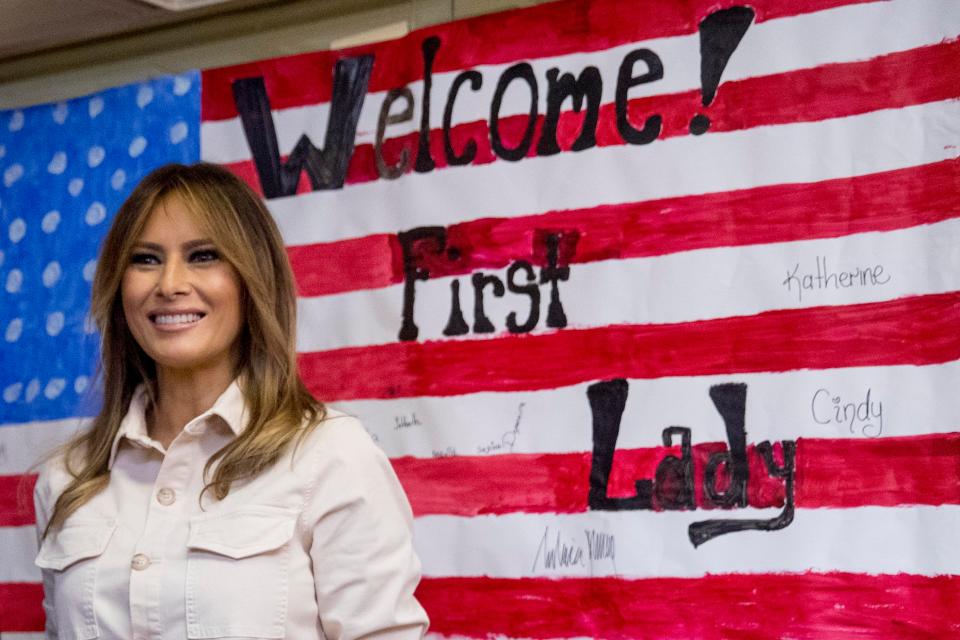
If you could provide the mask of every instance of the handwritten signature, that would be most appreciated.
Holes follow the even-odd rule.
[[[561,533],[558,529],[552,544],[547,541],[550,536],[550,529],[546,526],[537,551],[531,571],[536,572],[541,565],[543,569],[554,570],[572,567],[586,567],[585,553],[583,547],[571,538],[561,539]]]
[[[523,409],[526,403],[520,403],[515,423],[512,429],[503,433],[499,441],[495,441],[491,440],[487,445],[477,445],[477,452],[480,454],[487,454],[496,451],[504,451],[512,453],[520,431],[520,424],[522,419]]]
[[[416,426],[422,426],[422,424],[417,417],[415,411],[409,418],[405,415],[394,416],[394,429],[399,430],[409,428]]]
[[[610,533],[588,529],[583,530],[585,544],[581,544],[572,536],[564,535],[558,529],[552,537],[550,527],[546,527],[537,549],[532,568],[533,573],[543,570],[561,570],[571,568],[587,568],[590,575],[594,575],[594,562],[606,560],[611,562],[614,572],[617,573],[616,566],[615,536]]]

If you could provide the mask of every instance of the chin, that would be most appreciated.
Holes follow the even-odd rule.
[[[197,357],[195,352],[188,353],[164,352],[151,355],[157,367],[169,370],[182,371],[207,369],[215,366],[218,359],[212,358]]]

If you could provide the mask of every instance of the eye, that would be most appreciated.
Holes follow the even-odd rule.
[[[220,256],[216,250],[212,248],[205,249],[202,249],[192,252],[189,257],[191,262],[210,262],[219,260]]]
[[[159,257],[154,254],[142,252],[131,254],[130,262],[131,264],[142,265],[157,265],[161,263]]]

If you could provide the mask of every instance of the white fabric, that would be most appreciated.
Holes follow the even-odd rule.
[[[427,616],[412,594],[420,576],[420,563],[411,546],[411,510],[389,462],[356,419],[329,409],[327,419],[274,466],[251,481],[235,484],[223,502],[206,495],[200,507],[204,465],[210,456],[242,432],[246,421],[243,395],[235,381],[209,410],[191,421],[166,450],[148,436],[144,416],[147,400],[142,388],[134,396],[115,443],[109,485],[43,541],[36,561],[43,574],[48,638],[162,640],[213,638],[420,638],[426,630]],[[39,531],[46,526],[55,500],[68,480],[61,462],[54,461],[42,471],[35,493]]]

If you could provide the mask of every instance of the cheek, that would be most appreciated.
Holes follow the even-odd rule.
[[[238,330],[243,321],[243,293],[238,276],[234,273],[224,274],[223,280],[218,288],[221,293],[221,298],[220,303],[225,311],[231,322]]]
[[[120,289],[121,303],[125,319],[128,325],[134,325],[136,318],[136,312],[137,288],[136,278],[130,276],[130,274],[125,274],[122,280]]]
[[[141,312],[143,296],[143,281],[137,278],[137,274],[132,274],[128,272],[123,277],[119,291],[123,320],[126,326],[125,330],[142,349],[147,338],[146,329],[143,325],[144,317]]]

